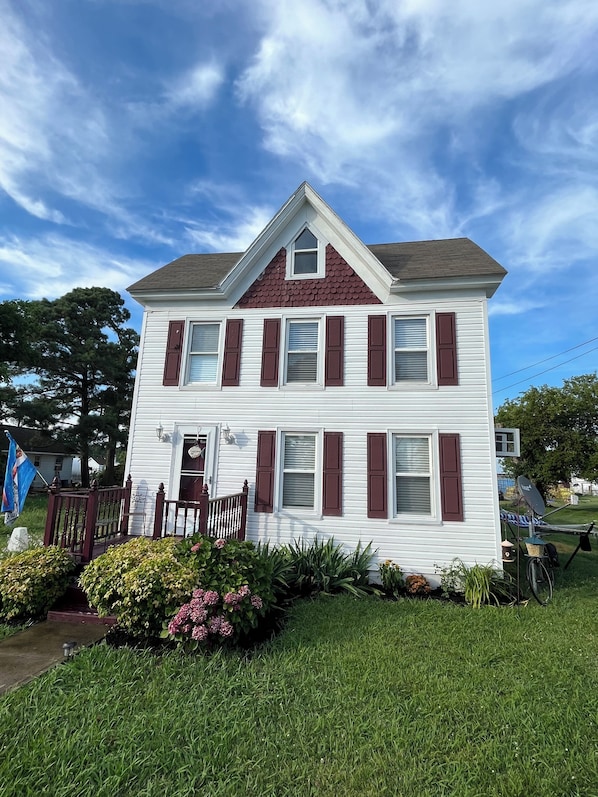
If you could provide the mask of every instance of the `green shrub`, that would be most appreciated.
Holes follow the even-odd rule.
[[[302,541],[295,541],[293,545],[282,546],[289,560],[289,569],[287,575],[287,581],[291,595],[304,596],[313,595],[319,592],[330,594],[345,591],[360,597],[370,593],[378,593],[377,589],[369,583],[369,569],[375,553],[371,548],[371,542],[363,550],[360,543],[352,553],[347,553],[341,544],[335,544],[333,537],[324,542],[316,538],[309,543]]]
[[[54,602],[65,593],[75,569],[74,561],[67,552],[56,546],[32,548],[22,552],[9,555],[0,562],[0,616],[7,621],[15,621],[40,618],[45,615]]]
[[[79,579],[89,601],[97,610],[100,616],[115,615],[121,629],[134,636],[150,637],[159,635],[165,620],[184,602],[188,600],[197,584],[197,572],[190,563],[179,557],[178,544],[174,537],[157,540],[141,537],[119,546],[112,547],[86,567]]]
[[[491,564],[467,566],[462,560],[455,558],[449,567],[440,569],[442,594],[446,597],[456,594],[463,594],[465,602],[475,608],[479,608],[483,605],[499,605],[503,603],[512,603],[516,597],[516,587],[511,577]]]
[[[397,597],[404,588],[404,577],[400,566],[389,559],[379,565],[380,578],[385,593],[392,596]]]

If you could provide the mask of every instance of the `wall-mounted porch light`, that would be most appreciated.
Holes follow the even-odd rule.
[[[156,428],[156,434],[159,441],[164,442],[170,442],[170,437],[169,433],[165,432],[161,422],[160,422]]]
[[[222,427],[222,436],[226,444],[233,444],[235,441],[235,437],[232,433],[228,424],[227,424]]]

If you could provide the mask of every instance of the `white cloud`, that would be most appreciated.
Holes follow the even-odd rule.
[[[183,75],[177,76],[172,85],[167,88],[166,95],[167,103],[171,105],[173,110],[184,108],[195,110],[203,108],[210,104],[214,98],[218,89],[224,81],[224,73],[221,65],[212,62],[207,64],[199,63]]]
[[[243,252],[263,230],[272,217],[275,211],[272,207],[252,204],[248,202],[241,191],[234,185],[201,180],[194,183],[189,190],[189,201],[201,200],[209,205],[210,211],[208,215],[198,219],[178,219],[185,229],[187,239],[191,245],[201,251]]]
[[[15,236],[0,238],[0,260],[4,282],[2,293],[24,299],[56,298],[76,287],[106,287],[121,292],[129,285],[149,271],[147,262],[122,256],[105,249],[69,239],[60,235],[50,235],[42,237],[19,238]]]

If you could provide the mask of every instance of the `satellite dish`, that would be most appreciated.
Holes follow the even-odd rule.
[[[196,459],[203,455],[205,448],[201,448],[198,444],[196,444],[189,448],[187,453],[192,459]]]
[[[541,517],[546,513],[546,507],[543,498],[535,486],[526,476],[519,476],[517,479],[517,485],[520,493],[526,503],[532,510],[536,514]]]

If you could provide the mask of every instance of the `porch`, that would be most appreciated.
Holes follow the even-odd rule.
[[[55,545],[69,551],[79,564],[85,564],[103,553],[111,546],[121,544],[138,535],[130,533],[135,512],[131,511],[132,480],[129,475],[124,486],[101,488],[94,482],[89,490],[70,491],[62,489],[56,479],[50,487],[44,538],[44,546]],[[241,492],[211,499],[206,484],[198,501],[167,500],[163,483],[159,487],[155,499],[152,539],[158,539],[165,536],[174,536],[182,539],[198,532],[206,536],[245,540],[247,513],[248,484],[245,480]]]

